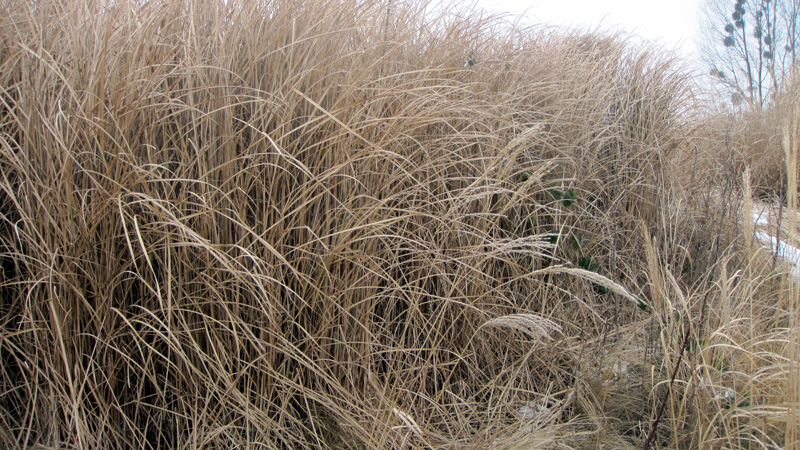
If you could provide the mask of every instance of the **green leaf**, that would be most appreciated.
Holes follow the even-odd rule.
[[[555,188],[551,188],[546,191],[551,195],[551,197],[555,200],[561,200],[563,196],[563,192],[561,189]]]
[[[603,267],[603,265],[592,258],[587,256],[581,256],[578,260],[578,265],[583,269],[595,272],[599,272]]]
[[[648,304],[646,300],[646,298],[640,296],[637,300],[637,306],[643,311],[647,310]]]
[[[569,207],[573,204],[576,199],[576,195],[575,192],[571,189],[567,189],[567,190],[563,192],[562,198],[562,202],[565,207]]]
[[[579,251],[582,249],[582,236],[579,234],[574,234],[570,235],[570,241],[574,250]]]
[[[598,284],[594,284],[593,289],[594,287],[595,292],[602,295],[610,294],[610,290],[606,287]]]
[[[553,199],[557,201],[561,201],[564,206],[567,207],[571,206],[575,201],[577,197],[573,189],[569,189],[551,188],[547,190],[547,191]]]

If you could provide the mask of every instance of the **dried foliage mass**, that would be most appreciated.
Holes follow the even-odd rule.
[[[797,385],[796,296],[790,296],[763,252],[738,246],[734,213],[696,192],[716,167],[698,136],[691,84],[677,63],[654,48],[630,44],[624,36],[523,28],[473,11],[438,13],[426,3],[361,1],[8,1],[0,15],[0,446],[5,448],[157,449],[236,448],[585,448],[659,445],[692,448],[754,442],[780,446],[799,438],[786,395]]]

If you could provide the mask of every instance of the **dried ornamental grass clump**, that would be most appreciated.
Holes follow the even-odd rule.
[[[523,29],[473,13],[432,15],[424,3],[300,1],[5,2],[0,20],[0,221],[1,302],[0,441],[4,447],[153,448],[263,447],[268,448],[390,448],[519,444],[502,438],[541,431],[542,446],[567,436],[594,435],[584,418],[596,404],[577,390],[578,358],[586,342],[598,342],[609,316],[620,322],[642,319],[638,298],[632,294],[644,265],[625,243],[640,225],[657,231],[665,222],[660,204],[673,194],[668,179],[670,155],[684,144],[685,81],[665,57],[627,44],[622,37]],[[561,405],[558,415],[525,424],[518,407],[546,397]],[[496,327],[522,331],[498,346]]]

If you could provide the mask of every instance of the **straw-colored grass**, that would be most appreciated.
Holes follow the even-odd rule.
[[[0,16],[0,444],[3,448],[269,448],[522,448],[673,447],[798,445],[797,400],[785,400],[797,383],[797,301],[760,254],[736,248],[734,214],[721,206],[697,209],[687,175],[698,140],[690,82],[678,63],[654,48],[629,43],[624,36],[525,28],[469,10],[444,13],[421,2],[275,1],[8,1]],[[750,406],[729,405],[714,395],[728,388],[749,399]]]

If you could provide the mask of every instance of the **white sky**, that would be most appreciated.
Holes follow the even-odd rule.
[[[696,49],[694,40],[698,27],[698,11],[701,0],[477,0],[477,5],[481,8],[494,12],[510,12],[514,13],[527,12],[527,15],[538,22],[556,25],[568,25],[595,29],[599,24],[602,29],[620,29],[658,42],[668,49],[675,49],[687,56],[693,56]]]

